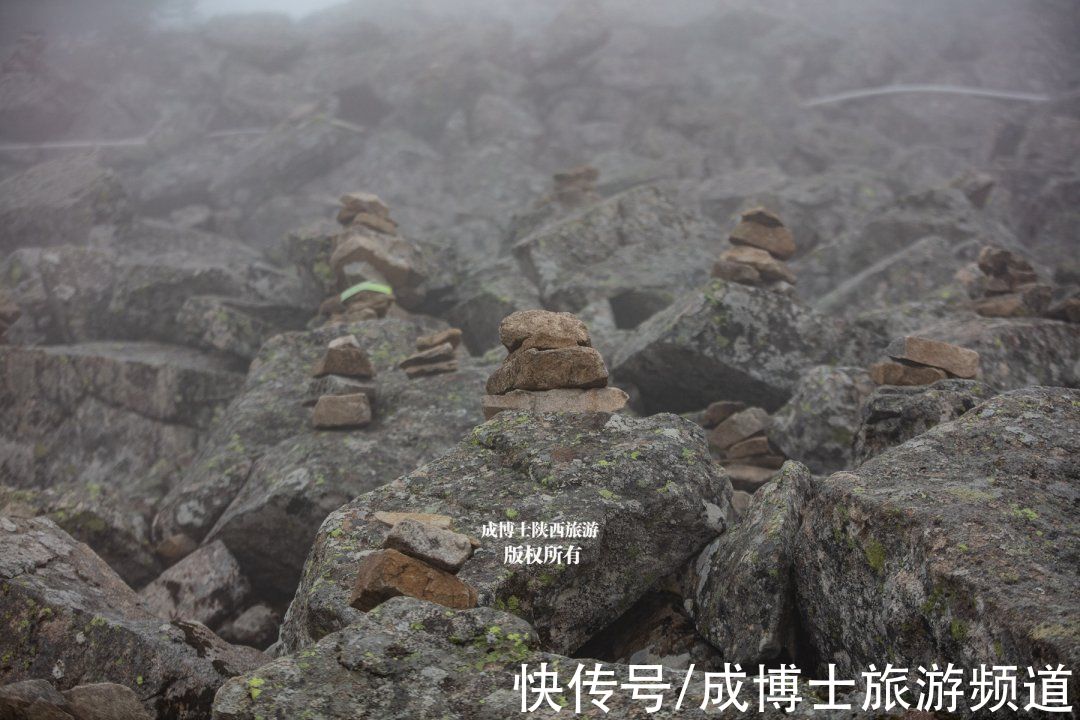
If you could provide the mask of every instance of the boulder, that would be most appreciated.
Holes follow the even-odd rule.
[[[471,268],[454,283],[453,293],[443,317],[455,326],[461,328],[465,345],[474,354],[479,355],[499,345],[500,340],[498,329],[502,320],[516,311],[538,307],[540,303],[539,295],[533,283],[522,277],[515,261],[511,258],[501,258]]]
[[[217,688],[227,678],[262,665],[268,659],[256,650],[231,646],[195,621],[162,622],[146,610],[135,593],[85,545],[78,543],[45,517],[28,520],[1,518],[0,574],[5,590],[5,612],[0,618],[0,654],[6,659],[0,667],[0,684],[50,676],[61,691],[89,683],[111,682],[129,687],[153,716],[193,720],[206,717]]]
[[[350,606],[350,595],[356,582],[358,561],[383,545],[391,528],[376,518],[378,511],[439,513],[451,517],[453,530],[479,538],[480,545],[458,573],[458,578],[478,591],[478,604],[508,609],[534,623],[546,647],[567,651],[581,645],[639,599],[662,576],[673,572],[721,531],[729,510],[730,485],[710,460],[701,428],[676,416],[660,415],[638,420],[609,414],[534,414],[506,412],[478,427],[452,452],[340,508],[323,522],[281,633],[286,651],[297,650],[357,620],[359,612]],[[507,548],[534,543],[521,535],[484,537],[483,529],[499,522],[596,522],[597,536],[548,540],[546,544],[579,547],[581,564],[504,564]]]
[[[601,388],[607,385],[608,372],[600,353],[592,347],[571,346],[547,350],[540,350],[533,348],[516,350],[508,355],[501,366],[488,380],[486,387],[488,395],[499,395],[514,390],[540,391],[564,388],[576,388],[580,389]]]
[[[771,425],[771,416],[761,408],[753,407],[735,413],[717,425],[708,435],[709,446],[720,451],[726,451],[734,445],[768,429]]]
[[[951,663],[967,669],[987,662],[1022,667],[1056,665],[1075,667],[1080,657],[1075,625],[1079,565],[1073,561],[1078,542],[1076,505],[1072,497],[1079,477],[1075,460],[1080,449],[1080,391],[1060,388],[1032,387],[999,395],[905,443],[884,452],[851,472],[839,472],[816,484],[804,508],[796,549],[795,571],[802,629],[821,660],[836,663],[837,676],[851,675],[887,657],[897,667]]]
[[[955,377],[966,378],[974,378],[979,370],[979,354],[972,350],[947,343],[917,336],[907,336],[894,340],[884,351],[895,360],[918,364],[941,369]]]
[[[420,522],[413,519],[404,519],[393,526],[384,543],[385,547],[399,551],[404,554],[425,562],[439,569],[455,574],[473,553],[472,543],[467,536]]]
[[[450,608],[464,609],[476,606],[477,595],[476,591],[450,573],[436,568],[417,558],[408,556],[392,548],[372,552],[364,556],[357,566],[355,583],[349,598],[349,605],[360,611],[370,611],[389,598],[403,595],[433,602]]]
[[[218,631],[219,636],[229,642],[240,645],[244,645],[264,650],[270,646],[277,640],[280,623],[280,618],[268,605],[260,603],[248,608],[233,619],[222,625]]]
[[[152,716],[146,711],[135,692],[127,686],[115,683],[105,682],[80,685],[65,691],[64,696],[76,720],[152,720]]]
[[[482,406],[486,420],[504,411],[556,412],[600,412],[613,413],[622,410],[630,398],[625,392],[617,388],[608,387],[589,389],[557,389],[542,391],[513,390],[501,395],[483,395]]]
[[[640,392],[643,406],[648,411],[664,410],[679,411],[691,410],[720,399],[745,402],[772,411],[784,404],[790,397],[802,372],[808,367],[826,362],[857,364],[875,342],[853,327],[847,329],[777,292],[716,280],[698,291],[694,291],[640,326],[614,356],[612,364],[615,381],[633,383]]]
[[[806,371],[800,379],[791,399],[772,416],[769,438],[785,456],[799,461],[818,474],[829,473],[853,466],[853,447],[860,425],[864,403],[873,390],[871,379],[863,369],[855,367],[816,366]]]
[[[852,460],[845,467],[857,466],[886,450],[922,434],[938,424],[957,419],[976,405],[994,396],[998,392],[987,384],[978,380],[944,379],[923,387],[879,387],[866,397],[859,415],[859,420],[853,444],[849,445],[853,453]]]
[[[737,663],[746,668],[773,661],[783,653],[789,658],[797,657],[798,648],[796,644],[797,618],[793,569],[802,506],[810,492],[810,474],[806,466],[789,461],[777,476],[754,494],[738,524],[708,546],[697,559],[693,586],[685,589],[691,600],[690,613],[698,629],[721,653],[726,662]]]
[[[228,617],[236,614],[249,591],[249,584],[240,571],[240,567],[223,543],[215,542],[196,550],[169,568],[139,592],[139,596],[154,615],[167,620],[195,620],[213,629]]]

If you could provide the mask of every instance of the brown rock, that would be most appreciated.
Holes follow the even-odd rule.
[[[1053,304],[1047,311],[1046,316],[1050,318],[1075,323],[1080,323],[1080,297],[1070,297]]]
[[[711,273],[712,277],[747,285],[758,285],[762,280],[761,273],[751,265],[723,260],[717,260],[714,264]]]
[[[1053,292],[1051,286],[1038,284],[1030,284],[1017,287],[1015,292],[987,297],[974,303],[974,312],[986,317],[1025,317],[1038,316],[1044,313],[1050,305]]]
[[[175,564],[194,551],[198,548],[198,543],[188,535],[182,533],[178,533],[170,536],[161,541],[155,549],[156,554],[168,565]]]
[[[326,317],[344,313],[346,308],[339,295],[335,295],[326,299],[320,304],[319,311],[319,315]]]
[[[763,435],[758,435],[741,441],[733,445],[727,449],[725,456],[730,459],[736,459],[743,458],[755,455],[766,455],[770,453],[770,448],[769,439]]]
[[[625,408],[629,398],[625,392],[618,388],[606,387],[594,389],[558,389],[535,392],[520,390],[512,390],[502,395],[486,395],[481,399],[485,419],[489,419],[502,411],[557,412],[570,412],[577,413],[596,412],[615,413]]]
[[[591,347],[591,341],[585,324],[571,313],[540,310],[526,310],[513,313],[502,320],[499,330],[502,343],[510,353],[520,348],[532,348],[543,350],[577,346]]]
[[[796,284],[795,274],[782,262],[773,257],[769,252],[758,248],[744,245],[737,245],[721,254],[720,261],[746,264],[756,269],[765,280],[783,280],[791,284]]]
[[[372,291],[362,291],[353,295],[343,304],[342,317],[349,321],[355,321],[385,317],[394,302],[394,296]]]
[[[765,410],[756,407],[752,407],[745,410],[735,413],[719,424],[709,435],[709,443],[712,448],[723,451],[744,440],[768,429],[771,424],[771,418]]]
[[[368,554],[360,562],[350,601],[351,606],[365,612],[374,608],[389,598],[403,595],[426,600],[455,609],[465,609],[475,607],[477,602],[477,592],[453,575],[392,549],[383,549]]]
[[[75,717],[79,720],[152,720],[150,713],[143,707],[134,691],[126,686],[113,683],[95,683],[75,687],[63,693]]]
[[[704,412],[702,421],[703,425],[706,429],[712,429],[732,415],[746,408],[746,404],[740,401],[717,401],[710,404]]]
[[[447,343],[451,344],[455,349],[460,345],[462,338],[462,330],[458,328],[451,328],[417,338],[416,344],[416,348],[422,351]]]
[[[363,379],[369,379],[375,376],[375,370],[368,355],[363,349],[353,345],[344,344],[335,347],[331,345],[323,356],[315,365],[312,371],[312,375],[317,378],[332,374],[347,377]]]
[[[734,489],[752,493],[771,479],[776,471],[772,469],[741,464],[725,464],[724,468],[727,472]]]
[[[528,390],[549,390],[561,388],[597,388],[606,386],[608,378],[607,369],[598,351],[591,347],[573,346],[547,350],[521,349],[512,352],[488,380],[486,388],[489,395],[501,395],[513,389]]]
[[[741,221],[757,224],[766,227],[783,227],[783,223],[777,214],[763,207],[756,207],[747,210],[741,213]]]
[[[893,362],[880,362],[871,365],[868,371],[873,382],[878,385],[907,386],[917,386],[928,385],[946,378],[948,374],[939,368]]]
[[[321,397],[316,404],[313,412],[312,419],[313,426],[318,429],[331,429],[361,427],[368,425],[372,418],[371,408],[367,395],[360,393],[348,395],[329,395]]]
[[[729,238],[730,242],[736,245],[755,247],[766,251],[775,258],[782,260],[788,259],[796,253],[796,246],[791,231],[782,225],[776,226],[769,226],[744,220],[735,227]]]
[[[394,288],[395,294],[400,295],[409,288],[420,285],[426,278],[423,262],[416,248],[399,236],[379,234],[373,236],[358,232],[350,232],[339,238],[330,259],[331,269],[337,279],[344,278],[344,267],[355,262],[366,262],[372,267]]]
[[[359,213],[354,216],[349,224],[350,227],[364,227],[375,231],[379,233],[390,235],[396,235],[398,227],[396,222],[388,218],[384,218],[368,213]]]
[[[1023,285],[1037,281],[1037,276],[1033,268],[1026,259],[1010,251],[1001,248],[990,246],[984,246],[980,251],[977,261],[979,268],[988,276],[1001,279],[1006,281],[1008,291]]]
[[[409,357],[399,363],[399,369],[407,369],[435,363],[443,363],[455,359],[455,346],[448,342],[429,348]]]
[[[452,523],[452,518],[446,515],[416,512],[376,511],[373,516],[376,520],[392,527],[403,520],[409,519],[428,524],[438,528],[449,529]]]
[[[947,343],[914,336],[904,336],[892,342],[886,350],[886,354],[895,360],[908,361],[941,369],[954,376],[962,378],[973,378],[978,374],[980,366],[980,357],[978,352]]]
[[[459,369],[459,362],[455,359],[449,361],[433,363],[423,365],[413,366],[405,369],[406,374],[409,378],[413,378],[455,372]]]
[[[349,225],[357,214],[363,213],[386,219],[389,219],[390,214],[388,206],[375,194],[361,192],[353,192],[341,196],[340,203],[342,207],[337,220],[344,225]]]

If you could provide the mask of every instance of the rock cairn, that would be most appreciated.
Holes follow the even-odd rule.
[[[733,247],[725,251],[714,265],[712,272],[713,277],[752,286],[761,286],[785,290],[796,283],[796,277],[784,261],[792,257],[797,249],[791,231],[784,226],[778,215],[764,208],[758,207],[743,212],[740,221],[730,234],[729,240]]]
[[[365,555],[361,561],[350,598],[350,606],[365,612],[396,596],[408,596],[430,601],[455,609],[464,609],[477,606],[477,591],[455,576],[472,554],[476,545],[469,537],[451,530],[451,517],[423,513],[375,512],[375,518],[391,527],[381,549]]]
[[[334,248],[330,258],[330,268],[339,294],[327,299],[319,311],[333,320],[354,321],[384,317],[396,299],[403,307],[413,308],[423,300],[427,271],[418,249],[398,234],[398,224],[391,218],[388,206],[375,194],[356,192],[342,195],[337,220],[346,229],[334,239]]]
[[[572,208],[581,207],[595,203],[601,199],[595,188],[599,177],[599,172],[595,167],[588,165],[579,165],[569,170],[557,173],[553,176],[554,186],[551,199],[559,203],[565,208]]]
[[[916,386],[927,385],[949,377],[968,379],[974,378],[980,372],[980,356],[978,352],[940,341],[914,336],[904,336],[892,342],[884,352],[890,359],[871,365],[868,371],[873,381],[878,385]]]
[[[768,435],[772,420],[768,412],[758,407],[747,407],[744,403],[736,401],[719,401],[711,404],[703,413],[702,424],[708,431],[709,446],[717,460],[724,466],[735,490],[751,494],[767,482],[782,466],[786,458],[769,440]]]
[[[508,353],[501,366],[489,378],[482,404],[486,419],[504,410],[525,410],[539,412],[616,412],[625,407],[628,397],[622,390],[607,387],[608,372],[600,353],[593,347],[585,324],[573,314],[540,310],[525,310],[508,315],[500,324],[500,338]]]
[[[308,397],[315,398],[312,422],[314,427],[320,429],[339,429],[363,427],[371,423],[376,387],[370,382],[376,373],[368,354],[361,348],[355,335],[346,335],[329,342],[324,356],[318,360],[312,370],[313,379],[309,387]]]
[[[417,338],[416,344],[417,353],[403,360],[398,366],[411,378],[458,371],[457,350],[461,343],[462,331],[456,327]]]
[[[1027,260],[1013,252],[993,246],[985,246],[981,250],[976,263],[984,278],[977,291],[982,294],[974,303],[974,311],[985,317],[1026,317],[1043,316],[1073,322],[1080,322],[1080,293],[1075,288],[1062,290],[1055,301],[1055,289],[1052,285],[1040,282],[1036,271]]]

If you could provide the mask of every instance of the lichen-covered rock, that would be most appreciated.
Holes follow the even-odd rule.
[[[801,376],[790,400],[773,415],[769,438],[787,457],[800,461],[816,473],[828,473],[852,466],[852,453],[856,435],[860,426],[862,406],[874,388],[865,369],[854,367],[815,366]]]
[[[745,668],[774,660],[784,651],[787,657],[797,657],[795,591],[792,573],[802,506],[810,492],[810,473],[804,465],[788,461],[776,477],[755,492],[740,522],[706,548],[696,561],[693,587],[685,588],[692,601],[690,612],[698,629],[721,653],[726,662],[739,663]]]
[[[791,395],[804,368],[825,362],[855,361],[862,353],[859,344],[871,344],[853,330],[845,332],[835,323],[777,292],[716,280],[701,289],[693,292],[643,323],[620,349],[611,362],[615,379],[636,384],[646,410],[684,411],[702,407],[715,400],[738,400],[770,410],[778,409]]]
[[[449,449],[482,418],[480,400],[489,368],[468,360],[455,372],[411,380],[395,366],[413,352],[416,338],[442,327],[429,319],[388,318],[349,325],[333,325],[310,331],[277,335],[262,348],[239,395],[225,411],[201,451],[163,503],[154,523],[155,537],[162,540],[181,533],[199,542],[221,539],[237,559],[258,596],[281,610],[291,597],[311,541],[325,516],[351,499],[386,482]],[[310,370],[331,340],[351,332],[371,358],[375,371],[376,411],[368,427],[351,431],[314,429],[308,401]]]
[[[976,380],[944,379],[927,386],[915,387],[885,386],[877,388],[866,398],[861,410],[859,424],[851,447],[852,461],[846,467],[856,466],[888,449],[924,433],[936,425],[956,419],[981,402],[995,395],[997,391],[987,384]]]
[[[75,541],[48,519],[13,519],[0,516],[0,592],[4,596],[0,630],[0,684],[35,678],[51,677],[61,690],[90,683],[110,682],[128,686],[156,717],[196,720],[207,717],[215,691],[225,679],[263,664],[267,658],[253,649],[230,646],[196,621],[162,622],[147,611],[136,594],[85,545]]]
[[[1075,497],[1080,478],[1080,391],[1038,386],[1006,393],[988,400],[960,417],[879,455],[852,472],[841,472],[815,484],[813,495],[804,508],[796,555],[797,590],[802,626],[822,662],[836,662],[838,675],[849,675],[885,659],[900,667],[949,663],[966,668],[989,662],[1022,667],[1064,664],[1068,669],[1080,663],[1080,646],[1076,626],[1080,580],[1078,518]]]
[[[216,627],[229,616],[236,614],[249,591],[248,583],[241,573],[239,566],[222,542],[214,542],[196,550],[169,568],[139,593],[141,599],[156,616],[168,620],[194,620],[210,627]]]
[[[117,343],[113,342],[31,348],[11,346],[0,348],[0,507],[0,513],[29,517],[46,514],[78,539],[92,546],[126,581],[138,587],[152,580],[161,570],[153,552],[150,524],[158,504],[194,456],[215,414],[233,396],[242,378],[224,361],[187,348],[144,342]]]
[[[281,634],[285,649],[295,651],[356,620],[359,614],[348,604],[360,557],[382,546],[391,528],[376,518],[377,511],[418,511],[451,516],[454,530],[479,538],[481,544],[457,575],[479,591],[479,604],[506,608],[535,624],[545,646],[564,652],[578,647],[641,597],[661,577],[675,571],[721,530],[729,511],[730,484],[710,460],[701,429],[689,422],[666,414],[638,420],[609,414],[533,414],[504,412],[482,425],[449,454],[351,502],[329,516],[321,528]],[[537,541],[519,537],[482,537],[484,525],[501,521],[515,524],[548,521],[598,523],[598,537],[542,541],[538,543],[580,547],[580,565],[504,564],[505,548]]]
[[[466,347],[474,354],[481,354],[500,345],[499,325],[502,320],[516,311],[539,307],[541,303],[538,292],[532,282],[522,276],[513,258],[498,258],[486,264],[480,263],[459,277],[452,288],[453,294],[448,302],[449,306],[442,315],[453,325],[462,329]]]

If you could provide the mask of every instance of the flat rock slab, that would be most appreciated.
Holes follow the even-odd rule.
[[[477,592],[447,571],[436,568],[420,559],[406,555],[394,549],[375,550],[364,556],[358,565],[356,580],[350,596],[350,606],[362,611],[370,611],[389,598],[403,595],[433,602],[446,607],[464,609],[476,606]]]
[[[1069,669],[1080,663],[1080,642],[1076,630],[1080,576],[1080,519],[1075,498],[1080,481],[1080,390],[1037,387],[1009,392],[987,400],[970,411],[870,460],[852,472],[841,472],[817,483],[805,508],[796,552],[796,575],[802,627],[821,658],[838,663],[837,675],[854,673],[886,658],[899,667],[951,662],[966,669],[986,662],[1023,667],[1064,664]]]
[[[542,310],[523,310],[511,314],[502,320],[499,326],[500,339],[506,349],[511,352],[523,347],[541,350],[579,346],[591,346],[590,336],[584,323],[571,313]]]
[[[515,389],[538,391],[566,388],[578,388],[583,389],[605,387],[608,379],[608,372],[600,353],[592,347],[571,346],[544,350],[532,348],[515,350],[504,360],[503,365],[489,378],[486,388],[489,395],[500,395]]]
[[[353,393],[355,394],[328,395],[321,397],[314,406],[312,417],[312,425],[318,429],[336,429],[359,428],[367,426],[372,421],[372,412],[368,395],[364,393]]]
[[[622,389],[608,387],[591,389],[559,389],[544,391],[534,391],[514,390],[502,395],[483,395],[482,403],[485,418],[490,419],[500,412],[507,411],[552,412],[598,412],[615,413],[625,408],[629,398]]]
[[[602,414],[534,414],[505,412],[477,428],[452,452],[340,508],[327,518],[319,532],[282,631],[283,644],[291,652],[357,620],[359,612],[348,605],[360,560],[366,552],[382,548],[391,528],[377,517],[386,511],[435,513],[453,518],[453,530],[479,539],[480,546],[457,574],[460,579],[479,591],[479,605],[509,608],[534,622],[547,647],[574,650],[638,600],[660,577],[676,570],[719,532],[729,512],[730,485],[710,459],[701,428],[676,416],[660,415],[642,419]],[[515,527],[533,522],[597,522],[596,538],[533,539],[526,537],[483,537],[487,523],[510,522]],[[579,546],[581,564],[504,564],[506,548],[527,544]]]
[[[414,519],[404,519],[393,526],[384,544],[388,548],[397,550],[447,572],[456,573],[473,553],[472,544],[467,536],[445,529],[441,529]]]
[[[709,434],[709,443],[711,447],[724,451],[741,442],[753,436],[766,430],[771,426],[772,420],[769,414],[761,408],[752,407],[735,413],[716,426]]]
[[[944,370],[953,376],[967,379],[975,377],[979,370],[979,354],[975,351],[947,343],[917,336],[906,336],[896,340],[887,347],[886,354],[896,360],[906,361]]]

